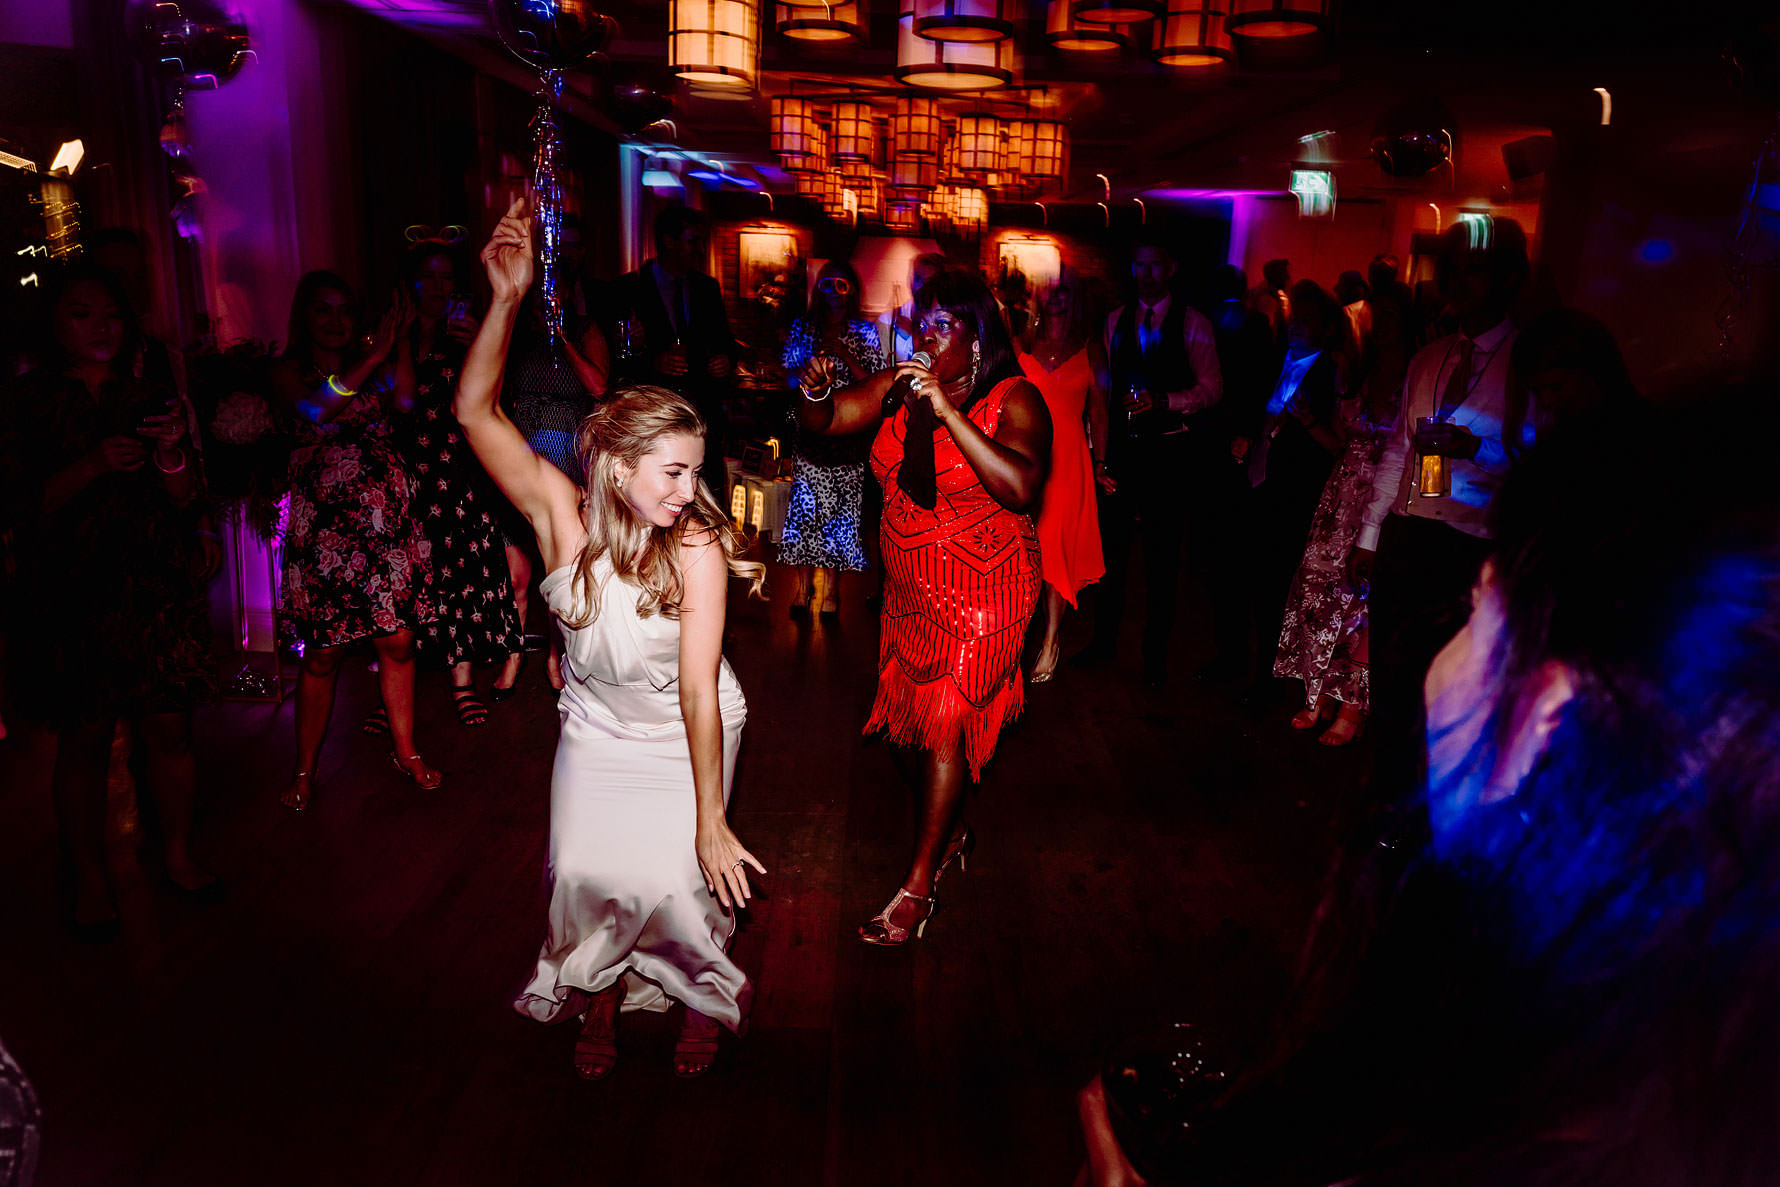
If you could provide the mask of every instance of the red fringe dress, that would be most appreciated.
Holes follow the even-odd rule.
[[[919,507],[897,484],[908,415],[905,407],[883,424],[874,443],[870,461],[886,495],[880,547],[886,575],[878,689],[866,732],[883,729],[894,742],[944,753],[962,737],[973,780],[992,754],[1002,726],[1019,715],[1025,698],[1019,662],[1024,636],[1039,597],[1041,582],[1038,537],[1031,517],[1005,509],[990,496],[944,426],[934,431],[938,499],[934,510]],[[986,434],[994,436],[1008,392],[1023,379],[1013,378],[998,384],[966,414]]]

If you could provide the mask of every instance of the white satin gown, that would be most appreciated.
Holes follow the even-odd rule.
[[[565,643],[559,711],[561,732],[553,769],[547,878],[550,886],[548,930],[533,977],[514,1002],[516,1010],[545,1023],[582,1008],[580,993],[600,992],[624,977],[623,1010],[665,1010],[678,1000],[739,1033],[745,1021],[753,988],[726,952],[736,924],[707,889],[695,854],[696,805],[691,758],[678,696],[680,622],[660,615],[638,616],[639,588],[616,578],[603,559],[594,574],[602,584],[599,615],[585,628],[562,627]],[[723,796],[727,803],[747,709],[741,688],[726,659],[720,665],[718,693],[723,735]],[[540,591],[559,623],[576,605],[572,568],[565,566],[544,577]]]

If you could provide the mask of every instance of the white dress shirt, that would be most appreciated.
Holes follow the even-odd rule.
[[[1223,396],[1221,370],[1216,349],[1214,330],[1209,320],[1195,310],[1187,307],[1182,328],[1183,337],[1195,379],[1194,386],[1186,391],[1151,394],[1165,397],[1167,406],[1171,411],[1184,415],[1195,413],[1217,404]],[[1135,310],[1134,325],[1141,348],[1149,348],[1154,336],[1160,333],[1171,307],[1172,295],[1165,295],[1153,304],[1138,300]],[[1104,330],[1104,345],[1111,360],[1116,327],[1125,309],[1122,305],[1109,315]],[[1153,326],[1147,337],[1143,328],[1147,312]]]
[[[1444,521],[1457,530],[1478,538],[1488,538],[1487,508],[1508,467],[1509,457],[1502,440],[1510,353],[1518,330],[1507,320],[1474,338],[1463,399],[1449,411],[1448,422],[1466,428],[1481,439],[1475,458],[1449,460],[1452,492],[1446,497],[1422,498],[1411,461],[1416,420],[1440,414],[1446,389],[1460,358],[1464,334],[1453,334],[1437,340],[1417,352],[1407,371],[1402,414],[1377,467],[1372,500],[1364,515],[1356,547],[1374,550],[1387,514],[1395,513]]]
[[[914,353],[913,330],[916,316],[914,303],[912,299],[900,306],[889,310],[878,319],[878,334],[880,343],[884,346],[888,362],[893,365],[908,361]]]

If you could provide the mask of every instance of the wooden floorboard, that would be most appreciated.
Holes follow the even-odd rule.
[[[1183,681],[1157,695],[1135,685],[1135,654],[1114,672],[1064,672],[1032,693],[972,803],[979,845],[968,872],[953,871],[927,938],[903,950],[869,949],[853,933],[897,885],[912,829],[915,769],[891,747],[859,736],[872,696],[878,632],[860,580],[846,580],[841,623],[793,623],[778,570],[774,603],[735,601],[726,649],[751,702],[731,819],[770,871],[734,947],[758,987],[750,1030],[706,1081],[682,1083],[670,1075],[671,1019],[626,1016],[621,1064],[608,1084],[581,1084],[568,1069],[573,1026],[542,1027],[509,1008],[541,941],[549,776],[557,722],[540,664],[480,731],[457,726],[440,673],[423,678],[420,748],[449,774],[441,791],[416,790],[388,767],[383,742],[357,732],[376,687],[363,659],[346,666],[314,810],[296,817],[275,804],[291,765],[291,707],[233,703],[205,710],[199,724],[203,851],[230,882],[226,900],[208,908],[174,901],[138,863],[135,837],[122,831],[112,845],[126,927],[114,944],[75,944],[55,922],[47,742],[26,729],[0,744],[0,901],[6,904],[7,959],[0,967],[0,1033],[37,1085],[46,1113],[43,1185],[507,1184],[511,1183],[880,1185],[1069,1181],[1078,1155],[1070,1099],[1111,1043],[1135,1029],[1184,1016],[1250,1042],[1278,1003],[1339,815],[1356,794],[1364,753],[1329,754],[1285,729],[1286,709],[1257,716]],[[1190,612],[1175,667],[1197,659]],[[121,830],[131,807],[126,785],[114,803]],[[1072,618],[1065,650],[1085,641]]]

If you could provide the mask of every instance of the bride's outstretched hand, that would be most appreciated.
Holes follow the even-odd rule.
[[[533,280],[532,215],[529,200],[523,195],[514,199],[482,252],[481,257],[497,302],[519,300],[529,288]]]
[[[697,831],[696,852],[707,887],[727,910],[747,905],[752,895],[745,868],[751,866],[763,876],[766,872],[765,867],[743,847],[724,819],[707,826],[701,821]]]

